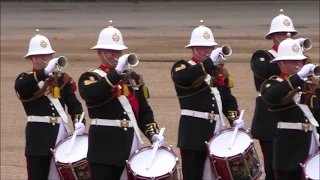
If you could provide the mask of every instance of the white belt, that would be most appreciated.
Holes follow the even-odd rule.
[[[190,116],[204,119],[208,120],[212,120],[216,121],[218,119],[219,115],[217,114],[216,114],[205,112],[196,111],[192,110],[182,109],[181,111],[181,115]]]
[[[62,120],[62,118],[60,117],[42,116],[28,116],[27,118],[28,122],[34,122],[49,123],[60,123]]]
[[[91,125],[109,126],[119,127],[124,128],[133,127],[133,125],[131,121],[125,120],[120,120],[104,119],[100,119],[96,118],[91,121]]]
[[[301,130],[306,132],[308,131],[312,131],[312,126],[310,124],[304,123],[296,123],[282,122],[278,122],[277,127],[280,129],[290,129]]]

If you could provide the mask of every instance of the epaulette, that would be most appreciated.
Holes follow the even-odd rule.
[[[269,78],[269,79],[273,80],[277,80],[278,82],[282,82],[283,80],[280,76],[276,75],[274,75]]]
[[[175,73],[181,70],[186,68],[187,67],[192,65],[188,62],[184,60],[180,60],[176,62],[175,62],[171,70],[171,77],[173,81],[174,77],[173,79],[174,75],[174,73]],[[174,84],[178,87],[184,89],[191,89],[197,87],[199,87],[205,80],[207,76],[205,73],[204,75],[200,77],[195,81],[193,83],[191,86],[182,86],[178,84],[175,81]]]
[[[28,70],[23,73],[30,74],[35,73],[31,70]]]
[[[88,70],[88,72],[92,72],[97,69],[101,69],[100,70],[102,69],[99,67],[97,68],[93,68]]]
[[[280,69],[277,64],[271,63],[269,62],[275,58],[266,50],[258,50],[253,54],[251,58],[250,65],[252,71],[255,77],[262,80],[266,80],[267,79],[272,75],[280,74]],[[268,69],[268,71],[262,71],[262,69]]]

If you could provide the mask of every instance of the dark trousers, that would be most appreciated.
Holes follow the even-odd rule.
[[[89,166],[90,170],[91,180],[119,180],[125,167],[120,167],[112,165],[108,165],[104,164],[96,163],[89,162]]]
[[[28,175],[28,180],[47,180],[48,178],[50,168],[51,160],[52,156],[26,156],[27,167]]]
[[[275,180],[275,173],[273,169],[273,141],[265,141],[259,140],[260,144],[264,158],[264,166],[266,175],[265,180]]]
[[[205,152],[199,152],[190,150],[182,149],[180,148],[181,159],[182,163],[182,169],[183,179],[186,180],[201,180],[203,176],[204,167],[207,156],[207,153]]]
[[[276,171],[276,179],[279,180],[300,180],[304,179],[302,177],[302,171],[300,168],[299,170],[293,171]]]

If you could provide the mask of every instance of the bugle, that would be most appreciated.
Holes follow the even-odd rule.
[[[319,66],[314,66],[316,67],[312,69],[312,75],[319,79],[320,77],[320,66],[318,65]]]
[[[303,51],[308,50],[310,50],[312,48],[313,44],[311,39],[307,38],[300,38],[296,40],[298,41],[298,42],[303,49]]]
[[[226,59],[226,58],[224,57],[229,56],[232,54],[232,50],[231,46],[227,45],[223,45],[225,46],[222,46],[220,54],[220,56],[214,63],[215,66],[219,66],[223,65]]]
[[[59,59],[58,60],[56,66],[57,71],[55,71],[54,70],[53,75],[55,75],[59,77],[61,76],[62,72],[62,68],[63,68],[67,67],[68,63],[68,59],[64,56],[60,56],[51,60]]]
[[[139,61],[139,60],[138,56],[134,53],[130,53],[128,57],[128,58],[127,62],[130,67],[133,67],[138,65]]]
[[[223,46],[222,47],[222,53],[221,54],[225,56],[230,56],[232,53],[232,49],[229,45],[225,45]]]

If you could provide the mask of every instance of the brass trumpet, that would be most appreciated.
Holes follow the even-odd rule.
[[[67,67],[68,63],[68,59],[64,56],[60,56],[51,60],[58,59],[56,66],[57,71],[55,71],[54,70],[53,75],[60,77],[62,73],[62,69],[66,67]],[[46,62],[45,64],[47,64]]]
[[[226,58],[224,57],[229,56],[232,54],[232,50],[231,46],[227,45],[223,45],[221,50],[220,57],[215,61],[214,65],[216,66],[220,66],[224,65],[224,63],[226,59]]]
[[[316,66],[313,70],[312,68],[312,75],[316,77],[318,79],[320,79],[320,66]]]
[[[307,38],[300,38],[296,40],[298,41],[298,42],[303,49],[303,51],[308,50],[310,50],[312,48],[313,44],[311,39]]]
[[[129,68],[132,67],[134,67],[138,65],[139,61],[139,60],[138,56],[134,53],[130,53],[128,57],[127,63],[128,63]]]

